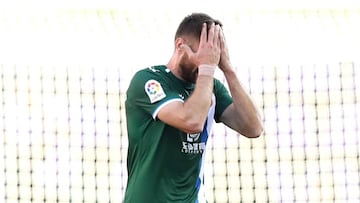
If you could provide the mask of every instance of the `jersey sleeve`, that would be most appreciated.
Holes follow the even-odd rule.
[[[231,96],[229,92],[225,86],[217,79],[214,79],[214,92],[216,99],[215,113],[214,118],[216,122],[220,122],[220,118],[222,114],[229,105],[232,104],[233,101]]]
[[[175,101],[183,101],[179,96],[179,95],[172,91],[170,87],[168,82],[163,78],[159,72],[155,72],[146,70],[143,70],[136,73],[130,83],[127,92],[127,99],[129,103],[134,106],[141,109],[150,115],[155,119],[159,110],[164,106],[169,103]]]

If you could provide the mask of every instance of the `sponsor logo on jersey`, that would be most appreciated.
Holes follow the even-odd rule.
[[[154,80],[150,80],[146,82],[145,87],[145,91],[147,94],[149,98],[151,103],[157,102],[166,97],[166,95],[162,88],[160,83],[158,81]]]
[[[186,137],[187,137],[187,141],[190,142],[196,142],[200,137],[200,133],[190,134],[188,133]]]
[[[206,147],[206,146],[205,142],[198,142],[198,141],[200,137],[201,133],[197,133],[195,134],[187,134],[186,137],[186,141],[183,141],[182,144],[183,146],[182,151],[183,153],[192,154],[196,154],[203,153]]]

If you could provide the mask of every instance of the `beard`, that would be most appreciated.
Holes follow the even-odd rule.
[[[188,82],[195,83],[197,79],[198,73],[198,69],[195,65],[195,67],[184,66],[180,65],[180,70],[181,78],[182,78],[186,81]]]
[[[194,64],[185,59],[188,57],[183,57],[180,62],[179,65],[179,69],[180,77],[184,80],[191,83],[196,83],[197,78],[198,74],[198,67]]]

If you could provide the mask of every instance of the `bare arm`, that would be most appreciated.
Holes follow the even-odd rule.
[[[252,138],[258,137],[262,132],[263,128],[261,118],[258,110],[248,94],[238,79],[235,72],[229,68],[228,71],[224,72],[225,77],[228,83],[231,94],[233,99],[233,103],[224,111],[220,119],[222,122],[239,133],[247,137]]]
[[[245,136],[251,138],[259,137],[263,130],[262,121],[258,110],[248,94],[242,85],[237,77],[235,72],[230,62],[229,57],[228,51],[223,32],[221,30],[220,34],[221,48],[221,56],[220,60],[219,67],[223,72],[225,76],[227,82],[233,99],[233,103],[224,111],[220,119],[224,124],[233,129],[239,133]]]
[[[195,89],[191,96],[184,102],[172,102],[163,107],[158,113],[157,117],[164,122],[187,133],[197,133],[202,131],[211,103],[211,99],[213,91],[213,76],[216,67],[220,59],[220,35],[219,37],[220,27],[213,24],[210,29],[208,35],[206,24],[203,25],[198,51],[195,54],[186,44],[182,44],[179,49],[187,54],[190,61],[191,61],[198,66],[198,74]]]
[[[195,89],[191,96],[184,102],[173,102],[168,104],[161,109],[158,114],[158,118],[164,122],[185,132],[190,133],[197,133],[202,131],[208,112],[209,108],[211,104],[211,99],[213,87],[213,78],[206,76],[198,76]]]

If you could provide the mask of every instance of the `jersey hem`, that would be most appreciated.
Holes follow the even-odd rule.
[[[165,102],[156,108],[157,109],[153,112],[152,116],[155,121],[156,118],[158,113],[161,109],[162,108],[166,105],[173,102],[178,101],[184,102],[182,99],[178,98],[173,98],[175,99],[171,99]]]

